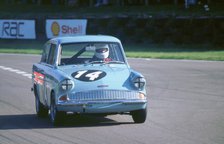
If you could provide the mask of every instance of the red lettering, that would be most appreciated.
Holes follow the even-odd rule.
[[[62,33],[65,34],[67,33],[67,26],[63,25],[62,28]]]
[[[65,34],[75,34],[83,32],[82,31],[82,26],[80,26],[80,25],[76,27],[72,27],[65,25],[63,25],[61,29],[62,29],[62,33]]]

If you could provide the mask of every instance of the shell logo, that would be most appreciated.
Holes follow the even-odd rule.
[[[53,34],[53,36],[58,36],[60,31],[60,25],[55,21],[54,21],[51,26],[51,30]]]

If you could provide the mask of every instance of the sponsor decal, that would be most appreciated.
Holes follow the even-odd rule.
[[[33,20],[0,20],[0,38],[15,39],[34,39],[36,38],[35,29],[35,21]]]
[[[104,71],[96,70],[81,70],[83,71],[78,71],[73,73],[72,76],[74,78],[81,81],[89,82],[96,81],[100,79],[101,79],[106,76],[106,73]]]
[[[35,71],[34,71],[33,75],[34,73],[34,82],[38,84],[43,85],[44,81],[44,77],[46,77],[44,75]]]
[[[84,35],[86,34],[86,30],[87,20],[63,20],[57,19],[59,20],[46,20],[46,33],[48,38],[51,38],[59,36],[71,36],[80,35]]]

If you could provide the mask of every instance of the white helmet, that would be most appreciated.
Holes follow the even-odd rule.
[[[95,56],[99,59],[103,59],[108,58],[109,54],[109,48],[107,44],[103,44],[105,45],[101,45],[96,48],[95,52]]]

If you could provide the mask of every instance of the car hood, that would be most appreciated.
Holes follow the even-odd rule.
[[[126,90],[130,90],[130,88],[131,88],[129,79],[130,75],[130,70],[128,66],[124,64],[95,64],[91,65],[71,66],[70,67],[66,66],[62,68],[60,68],[61,71],[67,75],[70,79],[74,80],[75,86],[73,90],[77,92],[80,91],[85,91],[101,89],[107,89]]]

